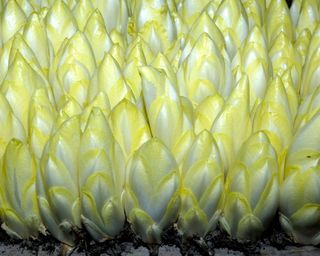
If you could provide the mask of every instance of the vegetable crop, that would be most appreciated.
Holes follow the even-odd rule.
[[[38,238],[39,234],[50,234],[63,243],[72,246],[76,245],[78,230],[85,229],[93,239],[100,242],[117,237],[128,221],[134,233],[147,243],[160,243],[163,232],[172,225],[185,238],[197,235],[201,237],[218,228],[242,242],[259,238],[275,218],[279,218],[282,227],[295,242],[318,245],[320,241],[320,0],[294,0],[290,8],[283,0],[0,0],[0,218],[3,228],[9,236],[18,239]]]

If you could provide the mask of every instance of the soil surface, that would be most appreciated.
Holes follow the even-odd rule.
[[[52,255],[93,256],[104,255],[102,256],[117,255],[121,255],[125,256],[132,255],[139,255],[143,256],[152,255],[172,256],[183,255],[267,255],[280,255],[303,256],[320,255],[320,247],[310,246],[304,246],[294,243],[291,238],[282,231],[278,222],[276,220],[268,231],[267,230],[261,239],[255,242],[240,243],[232,239],[225,233],[219,230],[210,233],[204,238],[195,237],[187,239],[180,237],[173,226],[165,232],[162,239],[162,244],[158,246],[156,245],[151,246],[143,243],[130,229],[128,225],[116,239],[101,243],[97,243],[90,239],[89,235],[84,232],[78,235],[80,237],[77,247],[72,249],[65,247],[51,236],[42,236],[37,240],[14,240],[8,237],[4,231],[0,231],[0,255],[17,255],[24,256],[37,255],[41,256]]]

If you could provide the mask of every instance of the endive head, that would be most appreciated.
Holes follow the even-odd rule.
[[[304,29],[309,29],[312,34],[320,20],[319,15],[319,3],[315,0],[302,1],[298,0],[299,1],[293,1],[291,6],[290,8],[290,12],[293,23],[294,27],[295,25],[295,30],[296,36],[300,34]]]
[[[302,66],[304,64],[308,49],[309,45],[312,35],[309,29],[305,29],[298,35],[297,36],[294,46],[300,57],[300,62]]]
[[[80,0],[79,2],[78,0],[72,11],[72,13],[76,19],[78,26],[79,30],[83,31],[84,28],[90,16],[94,10],[94,5],[93,5],[91,0]]]
[[[19,139],[21,141],[25,143],[27,140],[27,133],[22,124],[19,120],[14,114],[8,102],[1,92],[0,93],[0,126],[2,127],[0,130],[0,157],[2,157],[5,150],[8,142],[13,138]]]
[[[192,129],[193,123],[192,107],[187,99],[183,101],[179,96],[175,87],[164,72],[151,67],[151,66],[140,67],[140,71],[142,78],[142,84],[144,101],[145,101],[147,115],[152,134],[162,140],[168,148],[172,149],[183,135],[186,132]],[[170,124],[172,128],[169,132],[165,127]]]
[[[99,155],[104,153],[101,151],[106,151],[110,149],[110,153],[113,150],[114,138],[111,130],[107,120],[103,112],[99,108],[94,107],[91,112],[81,135],[81,143],[79,152],[80,158],[79,179],[79,183],[80,187],[84,186],[87,178],[94,173],[93,169],[89,167],[94,165],[95,160],[110,161],[112,154],[110,154],[110,159],[104,159],[103,155],[101,159],[99,159]],[[108,164],[108,168],[110,168],[112,163],[110,162]],[[97,168],[97,171],[101,171],[97,166],[94,167]],[[90,155],[94,155],[95,156],[90,159]],[[109,169],[105,170],[109,172]]]
[[[77,181],[78,172],[77,174],[78,162],[78,155],[80,140],[81,133],[80,126],[79,117],[80,116],[76,115],[71,117],[65,121],[59,126],[57,130],[53,132],[44,150],[41,161],[41,169],[42,177],[46,178],[43,180],[47,185],[46,189],[49,190],[51,186],[58,185],[66,185],[70,182],[69,178],[74,180],[70,184],[70,192],[74,193],[78,191]],[[60,176],[56,177],[56,173],[48,170],[52,168],[56,168],[61,165],[61,169],[59,172],[60,174],[64,172],[67,177]],[[63,151],[65,154],[60,155]],[[68,156],[67,159],[63,157]],[[61,158],[60,163],[58,160]],[[58,178],[58,180],[54,179]]]
[[[307,124],[319,111],[320,109],[318,102],[320,99],[320,87],[318,87],[312,94],[304,98],[301,102],[298,109],[294,124],[294,131],[297,131]]]
[[[182,39],[182,41],[184,40],[187,33],[188,33],[188,29],[187,25],[183,20],[181,16],[177,11],[177,9],[174,9],[176,10],[170,12],[174,21],[176,32],[176,38],[178,39]]]
[[[34,69],[40,74],[38,75],[42,75],[42,72],[37,58],[33,51],[24,39],[24,37],[19,33],[16,34],[16,35],[11,38],[8,42],[6,42],[0,52],[0,61],[2,69],[0,72],[0,78],[1,84],[7,73],[9,68],[12,64],[15,59],[17,53],[21,54],[25,61],[31,65],[33,69]]]
[[[125,61],[125,50],[124,52],[125,47],[124,45],[122,46],[116,41],[112,46],[109,51],[108,53],[116,60],[119,65],[121,69],[123,69]],[[112,33],[111,36],[112,38]],[[113,38],[112,40],[114,40]]]
[[[111,109],[115,107],[119,102],[125,98],[135,103],[135,99],[131,89],[128,85],[123,75],[122,70],[116,60],[110,53],[106,53],[102,61],[99,66],[96,70],[92,78],[88,94],[88,100],[90,101],[100,92],[104,92],[107,96],[110,103]],[[112,76],[107,76],[104,74],[112,74]]]
[[[111,110],[110,103],[107,96],[104,92],[99,92],[95,97],[83,110],[81,114],[81,130],[83,130],[93,109],[95,108],[99,108],[104,114],[105,117],[109,117],[108,116]]]
[[[63,101],[63,97],[67,95],[74,98],[82,107],[88,104],[87,100],[87,96],[90,80],[90,76],[85,68],[79,63],[74,63],[69,66],[67,65],[59,69],[58,76],[58,80],[61,76],[61,84],[55,86],[61,86],[62,94],[63,96],[60,98],[56,97],[57,103],[59,105],[61,105],[61,101]]]
[[[137,32],[141,30],[145,24],[151,21],[156,21],[160,23],[164,23],[168,22],[169,24],[173,22],[172,20],[171,13],[170,15],[168,4],[166,0],[152,0],[148,1],[140,0],[136,0],[132,5],[133,26],[134,32]]]
[[[109,33],[111,39],[114,45],[118,45],[117,44],[121,47],[120,48],[124,50],[127,47],[128,41],[120,32],[114,29],[110,32]]]
[[[293,41],[294,37],[294,30],[291,18],[289,11],[288,6],[285,0],[271,0],[266,12],[266,20],[264,25],[266,30],[267,38],[269,45],[273,45],[274,41],[279,34],[281,32],[285,34],[291,43]]]
[[[283,229],[292,236],[295,242],[306,244],[311,244],[315,245],[319,244],[320,240],[319,232],[320,228],[319,224],[320,216],[320,196],[319,198],[320,190],[320,172],[319,165],[303,170],[301,168],[294,171],[286,178],[281,191],[280,198],[280,222]]]
[[[312,37],[310,41],[308,54],[309,52],[308,56],[309,54],[311,55],[307,57],[311,58],[312,57],[312,53],[315,53],[318,48],[319,43],[320,39],[320,25],[318,25],[315,29],[315,30],[312,35]]]
[[[248,22],[248,18],[245,10],[243,6],[241,1],[225,0],[227,1],[222,1],[217,10],[214,17],[215,24],[216,24],[224,36],[226,43],[228,53],[231,59],[233,58],[237,50],[246,37],[248,32],[249,27]]]
[[[128,1],[126,0],[94,0],[93,3],[96,8],[98,8],[102,15],[104,19],[107,30],[109,33],[113,30],[116,30],[124,36],[122,37],[126,37],[127,33],[128,22],[129,10]]]
[[[1,41],[1,46],[5,43],[21,29],[25,23],[27,18],[24,12],[15,0],[9,0],[5,4],[0,16],[1,23],[1,27],[0,31],[1,38],[0,43]]]
[[[218,147],[211,133],[207,130],[203,130],[202,132],[197,135],[193,143],[189,149],[183,162],[183,164],[181,170],[181,174],[182,176],[188,172],[193,165],[202,160],[205,159],[205,160],[214,162],[220,169],[221,172],[223,170],[222,165],[223,166],[221,158]],[[203,187],[201,188],[199,187],[198,189],[203,189]]]
[[[47,34],[44,21],[37,13],[33,13],[29,16],[24,28],[23,33],[23,37],[25,41],[32,50],[36,57],[44,74],[47,75],[50,63],[50,52]]]
[[[68,95],[65,95],[62,100],[60,106],[58,106],[58,114],[56,119],[55,120],[52,132],[52,134],[55,133],[64,122],[72,117],[79,115],[83,112],[82,108],[78,102],[72,97]]]
[[[50,42],[53,48],[54,54],[56,54],[62,43],[65,38],[69,38],[76,32],[78,28],[76,20],[68,6],[67,6],[63,0],[56,0],[50,8],[46,16],[46,29],[48,36]]]
[[[245,9],[248,16],[249,27],[250,29],[254,27],[255,26],[262,27],[265,18],[266,12],[266,7],[265,0],[253,0],[255,1],[247,0],[243,0],[242,3]]]
[[[318,133],[320,122],[320,111],[318,111],[308,119],[307,117],[307,122],[302,123],[297,131],[296,131],[292,140],[293,141],[288,151],[287,158],[286,157],[285,177],[295,170],[300,170],[305,171],[313,167],[318,166],[319,162],[319,152],[320,150],[319,145],[320,145]]]
[[[296,84],[294,84],[292,77],[292,73],[291,69],[288,69],[281,77],[288,100],[289,108],[290,108],[291,116],[293,119],[296,118],[296,115],[299,107],[301,103],[299,97],[299,92],[297,91]],[[293,66],[292,69],[294,69]]]
[[[187,44],[190,44],[190,47],[193,47],[198,38],[200,37],[202,33],[207,33],[210,37],[215,42],[217,46],[220,50],[225,49],[225,46],[226,47],[224,38],[221,32],[213,20],[206,12],[202,12],[198,18],[195,21],[190,29],[189,33],[188,34],[184,46],[185,48]]]
[[[48,95],[45,89],[41,88],[36,90],[31,99],[30,103],[28,123],[28,131],[29,145],[38,161],[41,157],[44,147],[48,140],[51,134],[51,132],[57,112],[53,105],[50,103]]]
[[[291,116],[291,111],[287,94],[283,84],[280,78],[276,77],[270,84],[265,97],[254,116],[253,125],[254,131],[262,130],[266,132],[273,146],[278,154],[281,155],[283,150],[287,150],[290,145],[292,141],[293,129],[293,124],[294,116]]]
[[[205,34],[215,43],[217,48],[220,50],[224,57],[227,55],[225,42],[224,37],[220,30],[206,12],[203,12],[199,17],[194,23],[186,37],[187,38],[182,38],[181,43],[183,48],[182,49],[181,56],[179,62],[179,66],[185,60],[198,42],[199,38]]]
[[[224,172],[218,148],[210,132],[206,130],[198,134],[185,157],[181,170],[181,174],[183,178],[181,194],[181,206],[180,217],[178,223],[179,230],[186,236],[191,236],[196,234],[203,236],[209,231],[215,229],[216,225],[221,213],[223,204],[224,184]]]
[[[44,232],[39,213],[36,197],[35,184],[36,168],[37,168],[35,159],[29,150],[27,145],[16,139],[14,139],[9,142],[3,157],[2,168],[1,172],[3,176],[3,204],[4,212],[2,217],[4,222],[2,226],[10,236],[19,239],[26,239],[30,237],[37,238],[39,229]]]
[[[217,142],[223,161],[225,164],[225,171],[227,171],[237,154],[240,148],[243,143],[250,135],[252,130],[252,126],[249,109],[249,82],[247,77],[243,76],[233,90],[231,94],[211,127],[211,131],[214,137]]]
[[[126,51],[126,62],[129,63],[133,61],[136,61],[141,65],[140,63],[148,63],[153,60],[153,55],[149,47],[146,43],[142,38],[138,36],[133,40],[130,43]]]
[[[240,150],[236,161],[227,176],[226,185],[226,197],[224,211],[221,221],[222,227],[232,236],[242,241],[250,240],[258,238],[268,226],[275,214],[278,207],[279,199],[279,188],[277,175],[278,169],[277,157],[267,137],[263,132],[259,132],[252,135],[243,145]]]
[[[1,88],[2,93],[7,99],[9,103],[13,108],[14,113],[21,122],[26,130],[28,126],[28,120],[29,102],[32,96],[36,89],[41,88],[47,89],[49,94],[49,86],[47,81],[42,74],[32,67],[20,53],[21,52],[17,51],[13,59],[9,69],[3,82]]]
[[[291,42],[286,35],[281,31],[278,36],[274,40],[274,42],[269,51],[269,55],[272,63],[274,76],[281,76],[288,70],[290,70],[292,79],[294,84],[294,88],[299,88],[300,84],[302,70],[302,66],[300,57],[297,51]]]
[[[143,53],[147,64],[151,63],[151,62],[154,58],[155,57],[150,47],[143,38],[138,35],[138,36],[135,37],[128,46],[127,51],[129,53],[136,52],[141,52]]]
[[[302,0],[296,0],[292,1],[292,3],[290,7],[290,13],[293,25],[296,26],[298,22],[299,18],[299,15],[301,11],[303,2],[305,1]]]
[[[80,228],[81,224],[80,217],[80,205],[78,179],[78,154],[80,146],[80,137],[81,133],[80,128],[79,116],[75,116],[66,120],[52,135],[45,147],[40,164],[40,170],[37,175],[36,186],[37,184],[37,194],[41,217],[45,225],[54,237],[60,241],[69,245],[74,246],[76,237],[74,232],[74,228]]]
[[[121,151],[114,139],[106,119],[102,111],[98,108],[94,108],[91,113],[83,133],[82,132],[79,154],[80,163],[79,168],[79,183],[81,190],[81,199],[82,221],[92,237],[96,240],[101,242],[115,236],[119,233],[123,226],[125,218],[122,204],[120,198],[124,183],[124,170],[125,162],[122,156]]]
[[[151,21],[146,24],[143,27],[139,32],[139,36],[143,38],[147,43],[152,51],[154,55],[156,55],[160,52],[164,53],[164,52],[170,48],[171,44],[171,43],[168,37],[168,32],[165,27],[164,27],[159,23],[155,21]]]
[[[125,192],[123,196],[126,214],[129,222],[136,233],[141,237],[144,242],[151,243],[159,243],[161,238],[162,231],[176,220],[180,205],[180,199],[179,195],[180,185],[180,178],[177,164],[173,156],[169,150],[159,139],[153,138],[144,144],[137,150],[129,161],[126,171],[126,179]]]
[[[302,78],[300,93],[301,96],[304,97],[308,95],[313,94],[312,93],[318,85],[319,77],[319,66],[320,46],[319,48],[320,42],[320,25],[318,25],[313,34],[309,45],[308,52],[306,56]]]
[[[210,96],[205,99],[199,104],[195,110],[195,122],[194,127],[196,135],[197,134],[204,130],[210,130],[215,120],[216,119],[223,108],[224,104],[224,99],[218,94],[213,95],[215,96]]]
[[[228,95],[230,90],[230,85],[228,77],[230,71],[228,65],[228,57],[218,48],[216,44],[207,33],[203,33],[196,42],[188,55],[186,53],[187,49],[183,50],[178,73],[179,88],[181,95],[189,97],[194,104],[198,104],[208,96],[214,95],[217,91],[223,95]]]
[[[87,71],[91,76],[96,67],[95,64],[95,60],[92,48],[85,34],[79,31],[77,31],[77,32],[73,34],[71,38],[67,39],[66,43],[59,49],[61,57],[60,58],[59,63],[59,67],[63,67],[63,65],[72,63],[73,62],[78,62],[82,64],[87,70]]]
[[[175,71],[169,60],[165,54],[159,53],[153,60],[150,65],[155,68],[161,70],[163,70],[168,78],[172,83],[172,84],[176,84],[177,82]]]
[[[134,45],[129,45],[129,49],[127,50],[127,54],[126,63],[123,72],[124,76],[136,99],[140,99],[142,91],[141,82],[141,77],[139,73],[139,66],[143,66],[147,65],[147,63],[142,44],[138,42],[139,43],[134,43]]]
[[[182,1],[181,6],[182,7],[178,8],[180,14],[184,22],[190,27],[199,16],[206,7],[209,4],[210,0],[201,0],[197,1],[189,0],[184,0],[186,1]],[[214,3],[218,5],[221,1],[222,0],[215,0]]]
[[[112,41],[109,34],[106,29],[103,17],[99,11],[98,9],[95,9],[89,17],[86,24],[84,28],[84,33],[89,41],[95,56],[96,62],[99,64],[102,60],[104,56],[105,52],[107,52],[111,49],[112,45]]]
[[[170,99],[175,100],[179,97],[177,90],[178,90],[177,85],[172,83],[165,71],[161,69],[158,69],[150,65],[148,66],[139,67],[139,71],[142,78],[142,84],[143,92],[145,99],[145,103],[147,108],[151,107],[152,102],[156,100],[157,97],[164,96],[168,96]]]
[[[241,151],[239,153],[237,157],[237,159],[239,159],[243,161],[248,166],[253,166],[259,159],[263,158],[276,160],[277,156],[276,152],[269,139],[265,132],[259,131],[260,132],[253,133],[249,138],[244,144]],[[273,174],[277,172],[277,168],[271,170]]]
[[[54,57],[54,62],[50,70],[50,78],[55,93],[55,97],[57,104],[60,104],[61,96],[67,94],[76,99],[79,103],[82,106],[87,104],[87,96],[90,80],[96,68],[96,64],[95,57],[89,42],[86,37],[82,32],[76,32],[70,39],[66,39],[64,43],[59,50],[58,54]]]
[[[264,96],[269,78],[272,74],[272,72],[268,52],[267,44],[265,40],[265,37],[262,31],[258,26],[254,26],[243,43],[237,54],[233,60],[231,64],[235,67],[240,67],[243,71],[248,77],[250,86],[250,108],[254,105],[257,98],[262,99]]]
[[[125,99],[115,106],[109,116],[109,121],[113,134],[115,138],[118,142],[127,159],[143,144],[151,138],[150,128],[146,120],[144,115],[140,112],[136,105]]]
[[[169,10],[168,6],[167,1],[144,1],[140,0],[135,2],[132,11],[133,12],[132,21],[130,26],[131,28],[129,32],[133,35],[139,34],[150,46],[150,47],[155,55],[159,52],[163,52],[170,47],[170,44],[173,43],[177,36],[177,31],[174,18]]]
[[[39,75],[43,74],[42,73],[40,65],[36,56],[33,51],[24,39],[22,35],[18,33],[13,37],[10,53],[8,57],[8,65],[12,64],[13,61],[18,51],[21,54],[25,60],[30,64],[32,68],[38,71]]]

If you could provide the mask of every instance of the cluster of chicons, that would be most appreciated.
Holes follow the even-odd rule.
[[[266,230],[274,218],[279,218],[283,229],[299,243],[320,244],[320,2],[316,0],[295,0],[289,9],[285,0],[31,0],[0,0],[0,211],[2,226],[11,237],[23,239],[49,233],[62,242],[73,246],[77,238],[77,229],[85,229],[97,242],[113,238],[119,234],[127,220],[133,230],[145,243],[159,243],[163,231],[173,224],[184,237],[196,235],[202,236],[219,227],[240,241],[255,240]]]

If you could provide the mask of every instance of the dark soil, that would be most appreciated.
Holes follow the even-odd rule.
[[[240,255],[276,255],[285,255],[290,252],[291,255],[320,255],[320,247],[307,247],[294,243],[291,238],[282,231],[279,223],[276,217],[274,222],[261,238],[261,239],[255,242],[241,243],[232,239],[224,232],[217,230],[208,234],[205,238],[195,237],[184,239],[178,234],[174,226],[170,227],[163,235],[161,245],[148,245],[142,242],[141,239],[132,232],[128,224],[120,235],[116,239],[100,243],[94,242],[86,232],[82,231],[79,235],[78,246],[67,253],[72,256],[81,255],[95,256],[102,255],[156,255],[160,252],[161,255]],[[11,239],[2,229],[0,232],[0,255],[13,255],[12,251],[7,252],[8,248],[14,248],[14,255],[63,255],[63,246],[51,236],[40,236],[38,240],[23,240],[23,241]],[[309,253],[303,253],[308,249]]]

